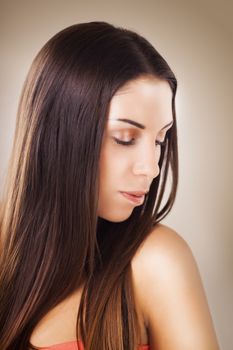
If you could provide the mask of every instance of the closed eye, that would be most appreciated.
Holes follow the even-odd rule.
[[[135,144],[135,139],[133,138],[129,141],[124,141],[114,137],[114,139],[116,143],[121,145],[128,146]]]
[[[130,146],[135,144],[135,140],[133,137],[132,139],[128,141],[124,141],[114,137],[113,139],[114,139],[116,143],[124,146]],[[164,141],[155,140],[157,141],[155,141],[156,147],[157,145],[162,147],[165,146],[166,142],[166,137]]]

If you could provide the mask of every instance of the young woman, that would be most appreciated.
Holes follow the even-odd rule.
[[[197,266],[189,246],[174,230],[160,223],[173,207],[178,181],[178,167],[175,101],[177,81],[166,61],[145,38],[134,32],[103,22],[79,23],[63,30],[48,41],[35,58],[25,83],[20,101],[14,142],[1,214],[0,309],[0,350],[46,349],[57,350],[138,350],[218,350],[214,328]],[[171,174],[171,188],[166,200],[165,188]]]

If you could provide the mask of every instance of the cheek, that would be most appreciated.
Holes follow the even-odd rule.
[[[120,175],[124,176],[126,171],[130,168],[130,163],[132,159],[123,149],[119,149],[117,150],[112,147],[105,148],[102,152],[100,159],[100,176],[101,178],[106,180],[111,179],[113,182],[115,178],[116,180],[117,175],[120,176]]]
[[[100,161],[100,186],[98,206],[98,215],[103,218],[110,221],[115,222],[120,222],[126,220],[131,214],[134,207],[123,198],[119,191],[125,190],[129,182],[127,178],[129,179],[130,159],[132,159],[124,149],[115,151],[114,152],[109,148],[104,148],[101,154]]]
[[[103,150],[100,160],[100,194],[106,193],[108,190],[111,184],[111,182],[113,182],[114,177],[114,173],[115,163],[112,156],[111,158],[110,155],[106,150],[104,152]]]

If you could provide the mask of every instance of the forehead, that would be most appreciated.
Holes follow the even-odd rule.
[[[147,77],[134,80],[127,83],[119,89],[113,97],[110,103],[109,115],[109,119],[113,120],[119,118],[130,118],[147,125],[153,127],[157,124],[159,126],[163,125],[172,121],[173,120],[172,111],[172,92],[168,82],[157,78],[149,78]]]
[[[149,87],[160,88],[158,87],[165,86],[169,86],[168,82],[162,79],[158,78],[154,76],[143,76],[136,79],[128,81],[122,86],[118,89],[114,96],[122,95],[123,94],[133,92],[137,90],[143,92],[149,91]]]

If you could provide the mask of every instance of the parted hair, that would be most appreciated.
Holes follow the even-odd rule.
[[[167,62],[145,38],[135,31],[115,26],[107,22],[96,21],[71,25],[55,34],[42,48],[34,59],[24,84],[19,102],[14,140],[5,183],[0,218],[0,350],[15,350],[36,349],[30,342],[30,337],[37,323],[54,307],[82,285],[84,286],[77,318],[77,339],[82,339],[86,350],[135,350],[140,342],[139,322],[136,310],[132,278],[131,261],[137,250],[151,231],[169,212],[174,204],[178,181],[178,164],[175,101],[177,81]],[[111,222],[97,216],[99,185],[99,163],[102,140],[111,99],[124,84],[142,76],[152,76],[168,82],[172,92],[173,127],[167,132],[165,145],[162,149],[159,162],[160,174],[153,180],[143,205],[135,207],[129,218],[122,222]],[[165,193],[169,172],[172,179],[167,197]]]

